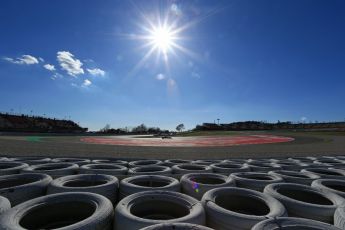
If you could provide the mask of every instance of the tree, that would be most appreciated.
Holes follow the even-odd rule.
[[[110,129],[110,125],[108,124],[106,124],[105,127],[100,130],[100,132],[104,132],[105,133]]]
[[[185,128],[184,124],[182,123],[178,125],[177,124],[176,130],[179,132],[183,131]]]

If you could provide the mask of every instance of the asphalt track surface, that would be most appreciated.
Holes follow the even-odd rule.
[[[274,133],[273,135],[293,138],[295,140],[283,143],[257,144],[248,144],[224,146],[192,146],[188,147],[184,146],[133,146],[106,144],[100,144],[81,142],[81,138],[99,138],[99,136],[95,137],[75,136],[46,136],[4,135],[0,135],[0,156],[36,156],[59,157],[73,157],[102,158],[113,157],[111,158],[140,159],[150,158],[163,159],[171,159],[175,158],[186,159],[216,159],[239,158],[255,158],[305,156],[338,155],[345,155],[345,135],[329,135],[301,133],[284,133]],[[245,135],[266,135],[267,133],[251,133]],[[102,137],[105,138],[115,138],[113,137]],[[240,137],[244,133],[239,133]]]

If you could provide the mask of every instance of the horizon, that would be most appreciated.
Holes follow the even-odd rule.
[[[97,2],[77,0],[72,2],[65,0],[57,2],[7,0],[0,2],[0,30],[2,35],[0,39],[0,95],[2,99],[0,111],[41,114],[50,117],[66,117],[91,130],[99,130],[109,123],[112,128],[125,128],[142,124],[172,130],[182,122],[187,130],[205,122],[215,121],[219,118],[221,123],[250,120],[267,121],[296,121],[307,122],[335,120],[344,122],[345,114],[344,100],[345,96],[345,14],[345,2],[341,1],[276,1],[266,0],[258,2],[241,0],[212,2],[208,1],[110,1]]]

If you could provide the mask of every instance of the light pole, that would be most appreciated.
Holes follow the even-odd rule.
[[[218,124],[219,126],[219,120],[221,119],[217,118]]]

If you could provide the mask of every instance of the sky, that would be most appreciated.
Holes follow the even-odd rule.
[[[136,126],[142,124],[173,130],[179,124],[183,122],[188,130],[204,122],[214,122],[217,118],[222,123],[250,120],[281,121],[343,121],[345,117],[345,1],[339,0],[260,0],[226,0],[222,1],[194,0],[183,1],[63,0],[56,1],[34,0],[1,0],[0,8],[0,111],[31,114],[60,118],[69,118],[92,130],[98,130],[108,124],[113,128]]]

